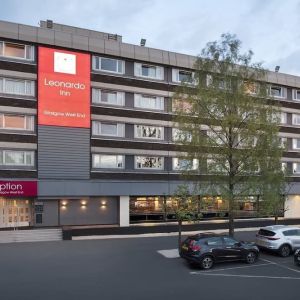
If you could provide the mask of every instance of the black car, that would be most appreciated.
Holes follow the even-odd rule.
[[[229,236],[206,233],[207,234],[201,234],[190,236],[182,243],[181,247],[180,256],[188,261],[189,263],[200,266],[203,269],[209,269],[213,267],[214,263],[241,260],[246,262],[250,264],[254,263],[257,259],[259,255],[259,249],[254,243],[240,242]]]
[[[300,249],[297,249],[294,254],[294,260],[295,264],[300,265]]]

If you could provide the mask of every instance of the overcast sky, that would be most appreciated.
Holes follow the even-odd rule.
[[[142,37],[147,39],[147,46],[172,51],[194,55],[198,55],[207,42],[219,39],[220,35],[227,32],[234,34],[242,41],[244,50],[253,49],[255,62],[264,62],[263,66],[273,71],[276,65],[280,65],[280,72],[300,75],[300,0],[84,0],[1,0],[0,13],[0,19],[25,24],[38,26],[39,20],[52,19],[54,22],[122,35],[124,42],[138,44]]]

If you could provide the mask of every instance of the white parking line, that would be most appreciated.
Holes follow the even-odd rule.
[[[265,259],[260,259],[262,260],[276,265],[285,269],[287,269],[293,271],[297,273],[300,273],[300,270],[297,270],[286,266],[279,263],[276,263],[276,262]]]
[[[194,275],[212,276],[233,277],[246,278],[257,278],[274,279],[279,279],[296,280],[300,280],[300,278],[296,277],[288,277],[270,276],[252,275],[244,275],[226,274],[222,274],[224,273],[218,274],[214,273],[202,272],[204,273],[196,272],[192,272],[189,274]]]
[[[247,268],[256,267],[270,265],[272,264],[270,263],[266,263],[262,264],[258,264],[245,266],[233,267],[227,268],[217,269],[206,271],[203,272],[212,273],[210,272],[224,271],[228,270],[243,269]],[[191,272],[189,273],[194,275],[199,273],[200,274],[204,273],[202,272],[204,271],[201,271],[197,272]]]
[[[179,249],[171,249],[167,250],[158,250],[157,252],[167,258],[179,258],[180,256],[178,250]]]

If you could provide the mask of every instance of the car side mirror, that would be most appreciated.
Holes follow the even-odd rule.
[[[243,244],[240,242],[239,242],[235,243],[236,248],[237,247],[239,247]]]

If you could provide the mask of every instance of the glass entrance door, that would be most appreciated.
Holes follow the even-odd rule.
[[[31,207],[30,203],[31,203],[29,200],[9,199],[0,198],[0,227],[14,227],[29,226],[32,217],[31,216]]]

